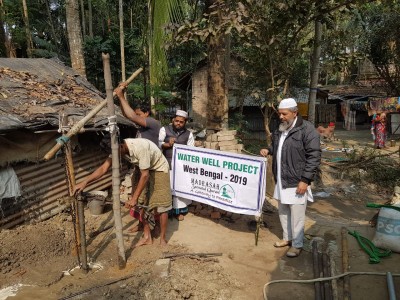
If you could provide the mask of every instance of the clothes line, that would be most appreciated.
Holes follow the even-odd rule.
[[[394,97],[380,98],[374,97],[368,100],[368,114],[369,116],[374,115],[374,114],[383,112],[387,113],[400,112],[400,97]]]

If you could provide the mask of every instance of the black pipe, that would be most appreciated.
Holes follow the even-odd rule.
[[[81,256],[82,270],[86,273],[88,272],[87,255],[86,237],[85,230],[85,226],[84,205],[84,199],[85,198],[80,195],[77,196],[78,209],[79,227],[81,239]]]
[[[317,241],[314,240],[312,243],[313,264],[313,268],[314,278],[320,278],[319,260],[318,256]],[[322,300],[321,295],[321,283],[319,282],[315,282],[314,284],[315,296],[315,300]]]
[[[329,263],[329,258],[327,254],[323,252],[322,257],[323,275],[323,277],[329,277],[331,276],[330,272]],[[332,300],[332,290],[331,281],[326,281],[323,283],[324,289],[324,296],[325,300]]]

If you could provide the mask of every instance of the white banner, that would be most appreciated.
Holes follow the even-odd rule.
[[[231,212],[250,215],[260,215],[265,196],[265,187],[266,159],[262,157],[258,157],[232,153],[209,149],[193,147],[175,144],[173,150],[171,188],[173,195],[204,203]]]

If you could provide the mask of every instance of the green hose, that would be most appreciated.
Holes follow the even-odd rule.
[[[375,246],[370,240],[365,237],[361,236],[357,231],[352,232],[348,230],[348,233],[356,238],[359,244],[364,251],[370,256],[369,263],[372,264],[376,264],[380,262],[380,258],[383,257],[387,257],[391,255],[392,251],[390,250],[382,249]]]
[[[367,203],[366,206],[366,207],[373,208],[382,208],[382,207],[394,209],[400,212],[400,207],[398,206],[389,205],[383,204]]]

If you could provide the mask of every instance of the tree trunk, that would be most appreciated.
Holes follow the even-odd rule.
[[[122,81],[124,82],[126,81],[125,62],[124,40],[124,33],[123,7],[123,0],[119,0],[119,15],[120,35],[120,42],[121,62],[121,69]]]
[[[28,12],[26,0],[22,0],[23,8],[23,17],[25,25],[25,29],[27,46],[27,55],[30,59],[32,56],[33,44],[32,37],[30,29]]]
[[[319,62],[321,54],[321,49],[322,27],[320,20],[315,20],[315,31],[314,44],[313,55],[311,61],[312,64],[311,69],[310,91],[309,95],[308,108],[308,120],[313,124],[315,124],[315,107],[317,91],[318,82],[319,74]]]
[[[81,75],[86,77],[85,68],[85,64],[82,43],[82,36],[80,23],[79,16],[79,12],[77,0],[66,0],[66,16],[68,36],[68,40],[70,48],[70,55],[72,68],[76,71]]]
[[[92,6],[92,0],[88,0],[88,19],[89,31],[89,35],[92,39],[94,35],[93,34],[93,23]]]
[[[83,40],[85,39],[86,33],[86,26],[85,13],[84,4],[84,0],[80,0],[81,12],[81,21]]]
[[[57,35],[56,34],[53,22],[53,19],[51,15],[50,5],[49,0],[45,0],[46,10],[48,17],[48,21],[49,21],[52,38],[54,45],[56,49],[57,54],[59,54],[59,50],[58,43],[59,39]]]
[[[0,0],[0,57],[9,57],[9,54],[7,50],[7,38],[5,30],[4,17],[5,16],[3,4],[3,0]]]
[[[156,113],[155,108],[155,99],[153,96],[152,89],[153,91],[152,82],[152,63],[153,65],[152,56],[152,48],[150,44],[150,43],[152,39],[152,23],[153,19],[152,14],[153,16],[152,5],[152,1],[148,1],[148,18],[147,39],[147,43],[146,43],[148,59],[148,68],[147,68],[149,76],[149,82],[148,80],[150,93],[149,92],[150,99],[151,111],[154,117]]]
[[[226,85],[226,72],[224,68],[226,55],[226,47],[225,34],[222,32],[217,32],[216,34],[210,37],[208,45],[208,106],[209,108],[207,114],[207,129],[217,131],[224,129],[227,129],[228,125],[228,96],[227,98],[228,89]],[[209,15],[211,16],[216,12],[211,21],[213,21],[217,27],[222,21],[222,10],[218,9],[217,0],[206,1]]]

